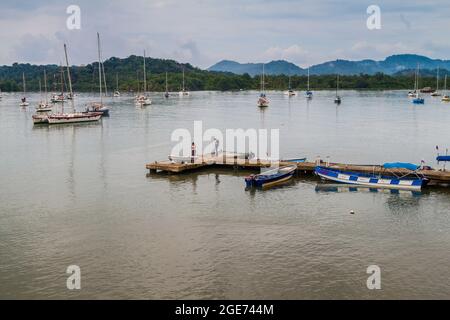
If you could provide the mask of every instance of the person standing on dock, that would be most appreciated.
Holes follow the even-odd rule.
[[[192,142],[191,149],[191,163],[194,163],[194,159],[196,152],[196,146],[194,142]]]

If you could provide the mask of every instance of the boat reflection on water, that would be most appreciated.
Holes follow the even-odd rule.
[[[357,186],[341,184],[320,183],[316,185],[315,190],[316,192],[333,193],[357,192],[374,193],[380,193],[397,195],[416,196],[421,196],[423,193],[423,191],[395,189],[377,188],[365,186]]]

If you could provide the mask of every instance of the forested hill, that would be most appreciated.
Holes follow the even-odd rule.
[[[165,91],[165,73],[168,73],[169,91],[179,91],[182,83],[182,71],[185,70],[186,88],[191,91],[200,90],[239,90],[260,89],[260,79],[258,75],[252,76],[245,74],[240,75],[231,73],[201,70],[189,64],[183,64],[170,60],[147,58],[146,62],[148,91]],[[39,79],[43,80],[44,68],[47,73],[48,91],[59,91],[61,86],[60,75],[61,68],[57,65],[49,65],[41,66],[15,63],[11,66],[0,66],[0,90],[5,91],[22,91],[22,72],[26,76],[27,91],[39,91]],[[143,86],[143,57],[133,55],[123,59],[113,57],[104,62],[108,90],[114,90],[116,86],[116,73],[118,76],[120,91],[136,91]],[[381,73],[370,75],[363,74],[341,76],[340,85],[341,89],[412,89],[414,85],[413,71],[409,70],[395,75],[388,75]],[[71,67],[71,75],[74,91],[98,91],[98,63],[94,63],[88,65]],[[336,75],[313,75],[310,80],[312,89],[333,89],[336,85]],[[286,90],[288,86],[288,77],[284,75],[267,75],[266,80],[266,89]],[[298,75],[291,78],[291,84],[294,89],[303,90],[306,86],[307,79],[305,75]],[[424,77],[420,78],[420,87],[428,86],[435,87],[436,78],[430,72]],[[441,78],[448,72],[441,69]],[[64,83],[67,83],[66,72]]]

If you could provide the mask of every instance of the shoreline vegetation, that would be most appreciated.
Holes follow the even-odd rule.
[[[185,72],[186,88],[191,91],[224,91],[259,90],[260,84],[260,75],[251,76],[247,74],[241,75],[223,72],[209,71],[196,68],[189,64],[182,64],[172,60],[156,59],[148,58],[146,62],[147,71],[147,85],[148,91],[165,92],[165,74],[168,73],[168,87],[170,92],[181,90],[183,68]],[[61,88],[60,74],[62,69],[57,65],[47,65],[43,66],[15,63],[11,66],[0,66],[0,89],[4,92],[22,92],[22,73],[25,73],[27,80],[27,90],[32,91],[39,91],[39,81],[43,76],[44,68],[48,74],[49,91],[59,92]],[[137,92],[143,88],[142,57],[133,55],[125,59],[111,58],[104,62],[108,91],[116,90],[116,74],[119,82],[118,89],[123,92]],[[339,85],[341,90],[412,90],[414,86],[414,70],[410,74],[390,75],[379,73],[372,75],[365,74],[351,75],[340,75]],[[95,77],[98,71],[98,66],[91,64],[71,67],[72,86],[76,92],[93,92],[98,90],[98,82]],[[312,90],[334,90],[336,86],[336,74],[327,75],[310,75],[310,86]],[[266,90],[284,90],[288,89],[289,75],[265,75]],[[298,91],[306,90],[307,76],[303,75],[291,75],[291,88]],[[420,77],[420,88],[428,87],[436,88],[436,76]],[[67,93],[67,80],[64,84]],[[445,74],[440,75],[442,80]]]

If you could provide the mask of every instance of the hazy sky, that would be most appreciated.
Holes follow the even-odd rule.
[[[222,59],[228,59],[243,62],[262,62],[283,58],[304,67],[313,64],[336,59],[383,59],[389,55],[399,53],[415,53],[443,59],[450,59],[450,0],[425,1],[401,0],[377,1],[354,0],[344,1],[322,0],[303,1],[291,0],[124,0],[0,0],[0,64],[10,64],[14,62],[45,63],[59,64],[63,59],[63,43],[67,41],[71,63],[76,64],[88,63],[96,60],[96,31],[100,32],[103,44],[104,57],[116,56],[121,57],[142,53],[145,47],[148,56],[174,59],[204,68]],[[67,15],[66,8],[73,3],[81,8],[81,30],[68,30],[66,26]],[[367,30],[367,7],[374,4],[381,8],[381,30]]]

